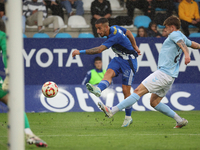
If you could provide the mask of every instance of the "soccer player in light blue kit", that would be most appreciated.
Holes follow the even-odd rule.
[[[113,26],[109,27],[108,19],[104,18],[100,18],[100,19],[96,21],[95,26],[97,29],[97,33],[102,37],[107,36],[107,39],[103,44],[98,47],[93,48],[85,50],[77,50],[73,51],[72,56],[73,57],[77,55],[84,54],[95,54],[100,53],[105,50],[106,50],[111,47],[114,52],[116,53],[117,57],[114,57],[109,64],[106,72],[103,79],[102,80],[98,85],[97,87],[89,83],[86,84],[87,89],[98,97],[100,97],[102,91],[108,87],[112,81],[112,78],[116,76],[121,73],[123,74],[122,79],[122,86],[124,97],[126,98],[131,95],[130,91],[134,78],[137,68],[137,61],[138,53],[140,56],[140,51],[137,46],[134,38],[130,30],[117,26]],[[129,126],[132,122],[131,114],[132,110],[132,106],[128,106],[125,110],[126,114],[122,127],[125,127]]]
[[[145,79],[142,82],[139,86],[135,89],[133,94],[117,105],[111,108],[107,107],[102,103],[98,103],[99,106],[110,119],[113,115],[117,112],[122,109],[132,105],[138,101],[140,97],[147,93],[152,93],[150,100],[150,105],[156,110],[174,119],[177,123],[174,128],[180,128],[187,125],[188,121],[186,119],[182,118],[170,108],[165,104],[160,102],[172,85],[174,81],[178,76],[179,70],[179,60],[183,51],[185,58],[185,64],[190,63],[190,59],[189,52],[187,46],[196,49],[200,49],[200,44],[190,40],[184,35],[179,31],[181,24],[179,18],[175,16],[171,16],[165,20],[164,25],[168,33],[168,38],[164,41],[163,45],[159,54],[158,65],[158,70],[151,74]]]

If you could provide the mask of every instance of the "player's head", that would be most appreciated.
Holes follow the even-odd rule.
[[[95,23],[95,27],[97,28],[97,33],[102,37],[110,35],[109,34],[109,23],[108,19],[104,18],[102,18],[98,19]]]
[[[177,16],[173,15],[169,17],[164,21],[163,25],[165,26],[168,33],[169,34],[172,32],[180,29],[181,25],[181,24],[180,20]]]
[[[165,27],[162,31],[162,36],[164,37],[168,37],[168,33]]]
[[[6,29],[5,24],[3,20],[0,20],[0,31],[6,32]]]
[[[95,57],[94,62],[95,68],[99,70],[103,69],[102,68],[102,61],[101,57],[97,57],[99,56]]]

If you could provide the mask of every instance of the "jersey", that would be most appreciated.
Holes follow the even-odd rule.
[[[115,74],[115,76],[118,76],[118,74],[122,73],[122,84],[125,85],[130,85],[133,83],[136,70],[137,70],[137,59],[136,59],[138,56],[137,52],[135,51],[129,39],[125,34],[127,30],[127,29],[115,25],[110,27],[110,34],[108,35],[108,39],[101,45],[105,45],[108,49],[109,48],[111,47],[113,51],[118,57],[113,58],[109,64],[107,69],[111,69],[114,70]]]
[[[178,31],[173,31],[164,42],[162,46],[161,50],[159,54],[158,65],[158,69],[163,72],[171,76],[172,77],[177,78],[179,73],[179,62],[182,52],[183,52],[181,48],[176,44],[179,40],[183,40],[185,44],[189,47],[190,47],[192,43],[182,32]]]
[[[2,53],[2,58],[4,66],[4,68],[7,68],[7,61],[6,46],[6,34],[4,32],[0,31],[0,53]]]
[[[128,29],[122,28],[124,27],[120,27],[116,25],[110,27],[110,34],[108,35],[108,39],[101,45],[107,46],[105,47],[109,48],[111,47],[114,52],[120,57],[126,60],[130,59],[134,59],[134,58],[138,57],[138,55],[136,51],[134,49],[130,41],[126,35],[125,34],[127,30]]]
[[[7,61],[6,46],[6,34],[4,32],[0,31],[0,54],[2,54],[2,58],[4,66],[4,68],[7,68]],[[3,80],[0,75],[0,99],[4,97],[7,93],[7,91],[3,91],[2,88]],[[0,62],[1,65],[3,63],[1,62]]]

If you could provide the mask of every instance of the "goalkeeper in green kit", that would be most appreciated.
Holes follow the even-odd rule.
[[[2,52],[2,58],[5,70],[6,76],[4,80],[4,82],[1,76],[0,77],[0,101],[7,105],[8,101],[8,91],[7,93],[8,87],[8,78],[7,74],[8,72],[7,63],[6,46],[6,35],[4,31],[3,33],[1,22],[0,25],[0,52]],[[35,135],[33,133],[30,128],[29,122],[27,117],[26,114],[27,113],[24,113],[25,123],[25,128],[26,140],[29,145],[34,144],[39,147],[47,147],[47,146],[46,142],[45,142]],[[3,63],[1,62],[0,62],[1,65]]]

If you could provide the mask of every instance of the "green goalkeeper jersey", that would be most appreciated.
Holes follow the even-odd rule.
[[[4,68],[7,68],[7,61],[6,46],[6,34],[4,32],[0,31],[0,52],[2,53],[2,57],[4,65]]]

